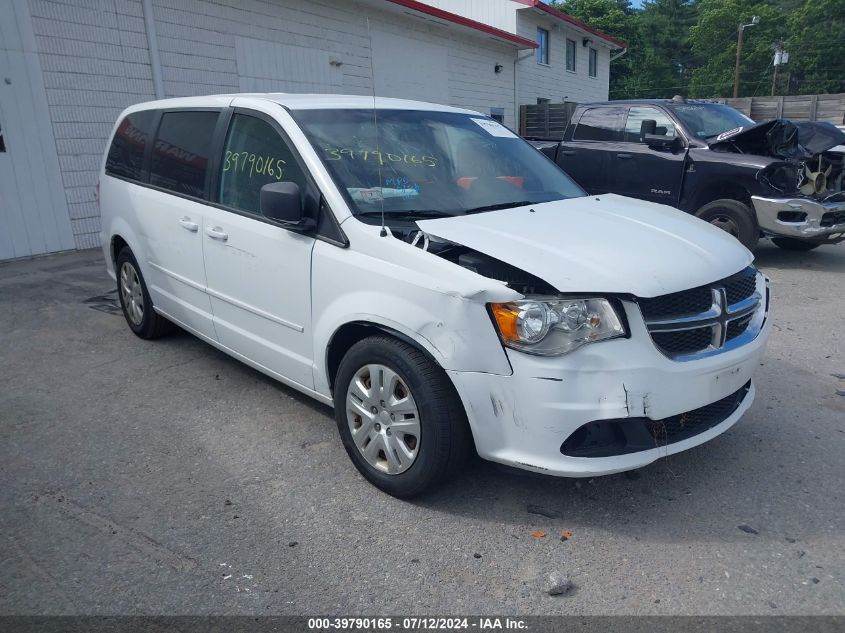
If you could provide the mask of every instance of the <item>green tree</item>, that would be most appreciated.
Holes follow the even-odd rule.
[[[692,53],[700,62],[692,72],[690,83],[690,97],[715,97],[732,95],[739,23],[749,24],[755,15],[760,17],[759,24],[745,29],[741,61],[739,96],[751,96],[767,94],[770,86],[774,49],[772,44],[785,38],[787,27],[783,9],[770,2],[757,0],[698,0],[698,22],[689,30],[689,40]]]
[[[845,56],[841,52],[845,43],[845,0],[646,0],[641,9],[633,9],[629,0],[563,0],[552,4],[559,9],[628,43],[629,51],[611,64],[610,95],[612,99],[670,97],[677,94],[693,97],[727,97],[732,95],[738,26],[750,23],[754,14],[760,17],[760,23],[745,30],[741,64],[739,96],[766,95],[771,91],[775,45],[780,43],[790,55],[789,63],[779,68],[778,94],[807,94],[845,92]]]
[[[698,13],[697,4],[691,0],[653,0],[644,2],[642,10],[635,17],[637,40],[642,50],[636,56],[639,63],[625,84],[627,96],[632,98],[647,97],[671,97],[677,94],[687,95],[691,72],[695,65],[695,58],[691,50],[689,40],[689,30],[696,21]]]
[[[845,92],[845,55],[841,52],[845,42],[845,0],[807,0],[796,4],[787,14],[788,36],[784,39],[785,49],[790,55],[790,62],[780,69],[784,80],[779,82],[779,94],[812,94]]]

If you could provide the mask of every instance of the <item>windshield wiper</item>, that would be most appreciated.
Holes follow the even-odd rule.
[[[385,211],[383,216],[387,219],[390,218],[397,219],[434,218],[453,217],[454,214],[433,210],[398,210],[394,211]],[[381,217],[382,211],[365,211],[354,214],[360,217]]]
[[[470,214],[516,207],[533,204],[533,202],[528,200],[521,201],[516,201],[501,203],[499,203],[471,208],[464,211],[465,214]]]

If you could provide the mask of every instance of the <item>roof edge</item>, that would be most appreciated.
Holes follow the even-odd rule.
[[[461,26],[465,26],[517,45],[521,48],[528,48],[535,49],[539,46],[534,41],[480,22],[423,3],[417,0],[386,0],[392,3],[427,15],[445,20]]]
[[[576,18],[545,3],[540,0],[513,0],[528,7],[536,8],[556,18],[573,25],[598,37],[612,44],[618,48],[627,49],[628,43],[587,24]]]

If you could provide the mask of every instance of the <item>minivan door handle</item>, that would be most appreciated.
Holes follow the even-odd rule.
[[[624,159],[628,159],[632,158],[632,155],[629,153],[617,153],[617,158]]]
[[[567,150],[561,149],[560,151],[561,155],[568,156],[573,156],[577,153],[573,150]]]
[[[179,220],[180,225],[187,230],[191,232],[197,232],[199,227],[198,223],[191,221],[190,217],[184,217]]]
[[[206,227],[206,234],[213,239],[221,241],[226,241],[228,238],[228,234],[223,231],[220,227]]]

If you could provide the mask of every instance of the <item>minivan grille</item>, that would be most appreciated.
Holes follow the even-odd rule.
[[[663,354],[674,360],[688,360],[723,351],[729,341],[732,348],[754,339],[762,326],[762,319],[754,319],[760,310],[766,311],[768,299],[757,291],[757,270],[750,266],[738,273],[714,283],[653,298],[638,299],[638,302],[653,342]]]

